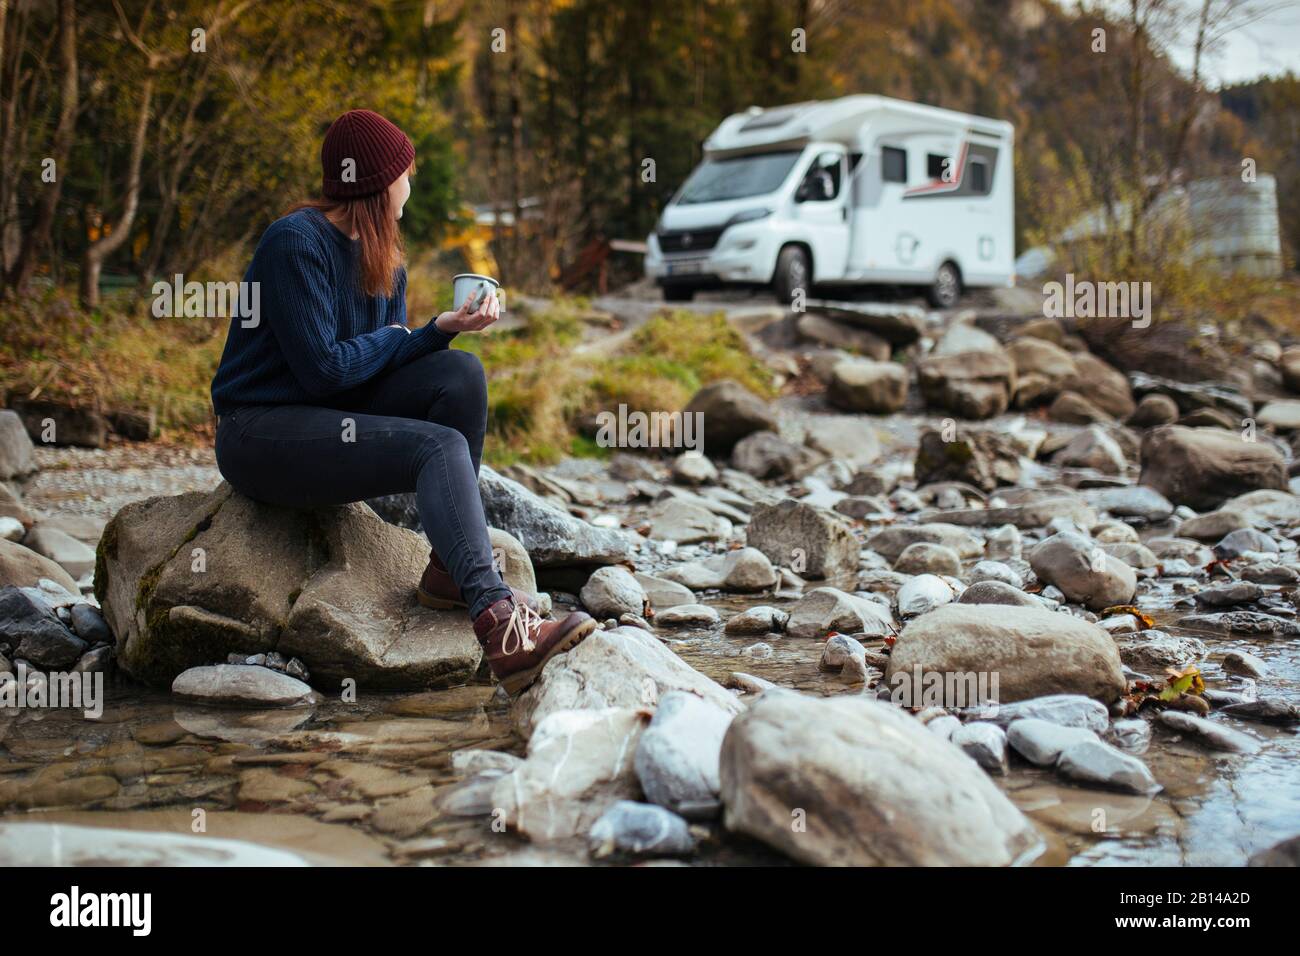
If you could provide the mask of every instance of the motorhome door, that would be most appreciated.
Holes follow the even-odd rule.
[[[831,281],[843,278],[847,261],[849,242],[847,165],[844,150],[828,147],[815,153],[802,180],[795,193],[794,215],[811,247],[815,281]]]

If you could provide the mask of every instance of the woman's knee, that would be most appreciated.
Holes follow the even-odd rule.
[[[467,440],[459,430],[432,422],[424,422],[415,428],[414,456],[418,472],[428,461],[437,459],[449,463],[465,462],[472,463]]]

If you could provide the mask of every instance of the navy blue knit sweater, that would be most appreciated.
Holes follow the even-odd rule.
[[[259,283],[260,307],[255,327],[245,328],[248,317],[233,317],[211,391],[214,410],[219,416],[245,404],[326,404],[330,396],[366,382],[421,355],[448,347],[454,336],[438,329],[433,321],[415,331],[386,327],[395,323],[406,326],[405,269],[399,272],[392,297],[368,296],[359,287],[359,243],[348,238],[318,211],[310,208],[294,212],[274,222],[262,236],[243,280]]]

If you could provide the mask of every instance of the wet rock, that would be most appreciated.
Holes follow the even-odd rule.
[[[870,303],[830,302],[810,299],[807,303],[810,312],[827,316],[840,322],[867,329],[894,345],[903,346],[913,343],[920,337],[925,326],[925,312],[920,307],[894,304]]]
[[[1008,772],[1008,746],[1005,732],[995,724],[984,721],[973,721],[956,728],[948,740],[961,749],[989,773],[1004,774]]]
[[[796,445],[782,438],[775,431],[760,431],[748,435],[737,443],[732,451],[731,466],[758,479],[790,481],[800,477],[813,469],[821,457],[811,449]]]
[[[1188,735],[1209,748],[1228,752],[1252,754],[1257,753],[1261,748],[1261,744],[1251,736],[1218,723],[1186,713],[1170,710],[1165,710],[1160,712],[1157,718],[1163,725],[1175,731]]]
[[[807,423],[805,434],[805,442],[810,448],[855,467],[860,467],[874,463],[881,455],[881,445],[874,428],[857,416],[839,416],[819,415]]]
[[[1242,719],[1288,726],[1293,726],[1300,723],[1300,707],[1283,701],[1269,698],[1264,698],[1226,705],[1219,710],[1226,715]]]
[[[112,644],[116,640],[104,619],[100,609],[88,603],[83,603],[72,605],[70,613],[72,628],[77,635],[91,645],[99,643]]]
[[[896,599],[900,617],[908,618],[928,613],[936,608],[953,602],[957,596],[953,588],[942,578],[936,575],[927,573],[917,575],[902,586],[897,592]]]
[[[1122,475],[1128,466],[1121,448],[1107,432],[1095,425],[1091,425],[1074,438],[1068,445],[1054,456],[1053,462],[1062,467],[1092,469],[1108,475]]]
[[[1127,690],[1114,640],[1101,628],[1078,618],[1042,609],[995,605],[958,604],[941,607],[910,622],[894,644],[885,680],[893,687],[911,681],[914,671],[964,675],[998,675],[992,698],[1005,703],[1053,694],[1081,694],[1109,704]]]
[[[34,453],[34,445],[19,415],[11,409],[2,409],[0,413],[0,480],[4,481],[25,477],[37,471]]]
[[[671,691],[664,694],[650,724],[642,734],[636,750],[634,766],[642,788],[648,800],[692,820],[710,819],[721,811],[719,765],[722,742],[734,715],[690,693]]]
[[[641,615],[645,612],[646,596],[640,584],[627,569],[620,566],[610,566],[597,569],[589,578],[580,591],[580,600],[589,613],[596,618],[617,617],[625,613]]]
[[[38,524],[27,535],[24,539],[25,546],[57,563],[74,578],[80,578],[95,568],[95,551],[84,543],[58,529]]]
[[[1022,553],[1022,537],[1017,526],[1013,522],[1001,526],[988,535],[985,553],[989,559],[999,561],[1019,559]]]
[[[677,566],[662,573],[664,578],[681,584],[693,590],[717,589],[730,592],[743,593],[762,591],[772,587],[777,583],[777,574],[767,556],[755,547],[746,547],[732,550],[700,561]]]
[[[730,522],[714,513],[702,504],[672,496],[657,502],[646,513],[645,518],[649,526],[649,537],[656,540],[669,541],[685,544],[726,539],[730,531]]]
[[[1271,554],[1279,553],[1278,545],[1267,535],[1252,528],[1242,528],[1229,533],[1214,546],[1215,554],[1223,560],[1229,560],[1252,553]]]
[[[1230,533],[1239,529],[1250,527],[1250,522],[1244,513],[1233,509],[1223,508],[1185,520],[1178,525],[1178,534],[1182,537],[1209,543],[1217,542]]]
[[[1098,545],[1079,535],[1066,532],[1049,537],[1030,552],[1029,560],[1035,574],[1041,581],[1058,587],[1070,601],[1080,603],[1092,610],[1102,610],[1107,607],[1131,603],[1136,589],[1136,577],[1132,568],[1118,559],[1104,552]]]
[[[728,829],[753,836],[799,861],[815,865],[1008,865],[1037,850],[1039,840],[1032,826],[969,757],[955,747],[927,732],[921,723],[891,707],[859,696],[816,698],[789,691],[769,691],[756,700],[747,713],[736,719],[724,739],[721,764],[722,794]],[[792,827],[791,808],[799,810],[804,827]]]
[[[1003,581],[986,579],[975,583],[965,589],[957,602],[966,605],[1007,605],[1034,608],[1041,608],[1042,604],[1032,596],[1017,588]]]
[[[1163,426],[1148,433],[1142,444],[1142,471],[1140,483],[1155,488],[1176,504],[1185,504],[1200,511],[1216,508],[1233,496],[1260,489],[1286,490],[1287,486],[1286,468],[1281,455],[1267,443],[1243,441],[1239,434],[1213,429],[1196,429],[1179,426]]]
[[[42,579],[49,579],[73,594],[79,593],[77,582],[62,566],[26,547],[10,540],[0,539],[0,587],[9,586],[26,587],[37,586]]]
[[[1204,660],[1208,652],[1204,642],[1192,637],[1170,635],[1162,631],[1152,629],[1139,632],[1137,635],[1120,637],[1117,642],[1122,663],[1139,670],[1151,670],[1160,671],[1168,667],[1182,667]]]
[[[1224,502],[1222,508],[1239,512],[1245,516],[1252,526],[1259,527],[1270,525],[1282,527],[1300,524],[1300,497],[1287,491],[1262,489],[1243,494]]]
[[[561,710],[588,710],[614,707],[621,708],[654,707],[662,696],[670,690],[684,690],[697,695],[728,712],[737,713],[743,706],[732,694],[690,666],[650,634],[637,628],[622,627],[595,631],[574,649],[551,659],[536,682],[511,704],[511,718],[526,738],[546,716]]]
[[[1017,720],[1031,718],[1045,721],[1062,726],[1083,728],[1099,733],[1106,731],[1109,721],[1107,708],[1097,700],[1078,694],[1055,694],[1000,705],[995,712],[984,718],[1005,728]]]
[[[1137,754],[1145,753],[1149,747],[1152,734],[1150,722],[1139,718],[1116,720],[1107,731],[1107,738],[1113,745],[1128,753]]]
[[[952,549],[962,558],[978,557],[984,552],[983,542],[969,531],[955,525],[941,522],[930,522],[916,525],[888,527],[878,532],[868,540],[867,547],[892,562],[897,560],[908,546],[917,542],[925,542],[943,545]]]
[[[73,673],[93,673],[102,672],[106,673],[111,670],[115,654],[113,647],[106,645],[92,648],[86,651],[72,668]]]
[[[811,578],[822,578],[857,570],[860,546],[848,521],[833,512],[786,497],[776,504],[758,506],[754,510],[746,530],[748,545],[761,551],[772,563],[780,565],[801,564],[799,574]]]
[[[889,615],[885,609],[871,601],[832,587],[819,587],[808,592],[791,607],[785,631],[793,638],[824,638],[828,632],[864,633],[871,636],[884,636],[891,633]]]
[[[1159,564],[1158,559],[1150,549],[1143,545],[1131,542],[1101,543],[1101,548],[1107,554],[1120,560],[1134,569],[1153,568]]]
[[[966,578],[971,584],[987,581],[998,581],[1020,590],[1024,583],[1020,574],[1008,565],[999,561],[979,561],[970,571]],[[997,603],[975,601],[965,603]]]
[[[1258,679],[1262,679],[1268,675],[1269,669],[1265,662],[1256,656],[1244,651],[1229,651],[1224,654],[1223,663],[1224,670],[1228,672]]]
[[[822,344],[836,349],[851,350],[878,361],[885,361],[889,359],[891,351],[890,343],[869,330],[853,326],[814,312],[806,312],[797,316],[795,326],[799,336],[808,341]]]
[[[593,825],[588,835],[588,845],[592,857],[598,859],[619,855],[640,857],[688,855],[694,851],[695,841],[685,819],[659,806],[622,800],[610,805]]]
[[[538,496],[517,482],[503,476],[486,466],[481,466],[479,477],[479,489],[488,526],[504,531],[517,539],[529,555],[534,566],[541,568],[614,564],[625,560],[634,547],[633,537],[615,529],[599,527],[574,516]]]
[[[1063,752],[1074,745],[1098,741],[1097,735],[1091,730],[1079,727],[1070,727],[1035,718],[1023,718],[1011,722],[1007,729],[1007,741],[1015,751],[1032,764],[1047,767],[1054,766]]]
[[[90,645],[65,626],[45,603],[14,587],[0,587],[0,638],[13,647],[15,656],[45,670],[64,670],[72,666],[88,649]]]
[[[1185,615],[1179,622],[1180,627],[1224,634],[1242,634],[1263,637],[1300,637],[1300,623],[1260,612],[1236,611]]]
[[[516,769],[495,779],[491,796],[503,822],[535,842],[552,842],[587,832],[608,807],[621,800],[632,800],[640,796],[640,787],[633,763],[641,735],[651,715],[646,710],[605,706],[597,709],[556,709],[538,723],[529,741],[526,759]]]
[[[989,526],[1010,524],[1023,529],[1040,528],[1056,517],[1067,520],[1077,527],[1088,527],[1096,523],[1096,515],[1092,508],[1076,497],[1061,495],[1009,506],[997,506],[944,512],[940,515],[944,521],[956,525]],[[932,518],[929,513],[920,516],[923,521]]]
[[[746,636],[780,632],[784,630],[789,616],[786,612],[778,608],[764,605],[749,608],[729,619],[724,628],[725,633],[732,636]]]
[[[1242,578],[1253,583],[1268,585],[1280,585],[1285,586],[1300,583],[1300,574],[1295,569],[1285,566],[1267,562],[1248,566],[1241,571]]]
[[[223,484],[213,492],[150,499],[123,507],[106,528],[95,592],[118,642],[118,661],[127,673],[150,684],[170,686],[177,673],[240,653],[275,652],[302,660],[317,680],[331,686],[347,677],[369,687],[424,687],[469,678],[476,669],[482,654],[464,612],[427,610],[416,603],[413,586],[428,561],[429,545],[422,536],[387,523],[362,504],[310,510],[284,509],[253,502]],[[206,556],[205,574],[192,570],[198,555]],[[507,563],[507,583],[522,587],[528,582],[513,580]]]
[[[1224,608],[1254,602],[1264,594],[1263,589],[1257,584],[1247,581],[1235,581],[1204,588],[1193,595],[1198,606],[1210,608]]]
[[[921,391],[927,405],[969,419],[985,419],[1006,411],[1016,387],[1015,368],[1007,354],[996,351],[981,351],[929,357],[918,362],[918,379]]]
[[[1164,561],[1175,560],[1183,560],[1196,567],[1202,567],[1214,560],[1214,554],[1210,549],[1191,539],[1162,537],[1149,539],[1147,544],[1156,556]]]
[[[1267,403],[1256,412],[1255,419],[1258,425],[1272,428],[1277,431],[1286,432],[1300,430],[1300,401],[1290,400],[1280,400]]]
[[[709,459],[703,455],[695,452],[687,452],[674,459],[672,466],[672,475],[674,480],[691,485],[712,484],[718,479],[718,470]]]
[[[705,605],[697,604],[690,604],[671,607],[659,612],[655,617],[655,625],[669,628],[712,627],[720,623],[720,617],[717,611]]]
[[[904,549],[894,563],[893,570],[908,574],[921,574],[928,573],[955,576],[961,573],[961,560],[955,551],[943,545],[927,542],[915,542]]]
[[[838,362],[833,366],[826,399],[835,407],[847,411],[874,414],[887,414],[901,410],[905,404],[909,380],[908,368],[896,363],[860,358],[848,358]]]
[[[220,664],[191,668],[178,675],[172,685],[172,695],[189,702],[223,706],[246,707],[283,707],[304,705],[314,702],[315,696],[310,686],[290,676],[265,667],[242,665]]]
[[[946,437],[943,430],[927,429],[920,435],[914,467],[914,473],[918,484],[952,481],[963,482],[986,492],[993,491],[998,485],[1015,484],[1021,477],[1020,453],[1011,440],[995,432],[967,429]]]
[[[961,723],[957,718],[944,714],[925,722],[927,730],[944,740],[950,742],[955,731],[961,728]]]
[[[825,672],[838,672],[854,659],[865,659],[865,648],[860,642],[853,638],[842,634],[832,634],[823,649],[819,664],[819,669]]]
[[[21,520],[7,515],[0,515],[0,539],[15,542],[19,541],[26,535],[26,528]]]
[[[776,415],[763,400],[735,381],[725,380],[703,387],[694,395],[684,410],[684,414],[701,413],[706,453],[713,456],[727,455],[738,441],[751,433],[763,430],[777,430],[778,426]]]
[[[1143,762],[1097,739],[1091,739],[1071,744],[1062,752],[1056,765],[1059,773],[1075,782],[1144,795],[1154,794],[1162,789]]]
[[[1178,404],[1167,395],[1152,393],[1143,397],[1128,420],[1128,424],[1133,428],[1146,429],[1172,424],[1177,421],[1179,414]]]

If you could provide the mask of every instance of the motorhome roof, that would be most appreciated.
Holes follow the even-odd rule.
[[[709,153],[729,152],[819,140],[850,143],[856,140],[863,124],[872,114],[884,112],[915,117],[926,122],[977,129],[999,137],[1013,135],[1013,126],[1008,122],[876,95],[852,95],[833,100],[805,102],[763,109],[752,107],[746,112],[728,116],[704,142],[704,150]]]

